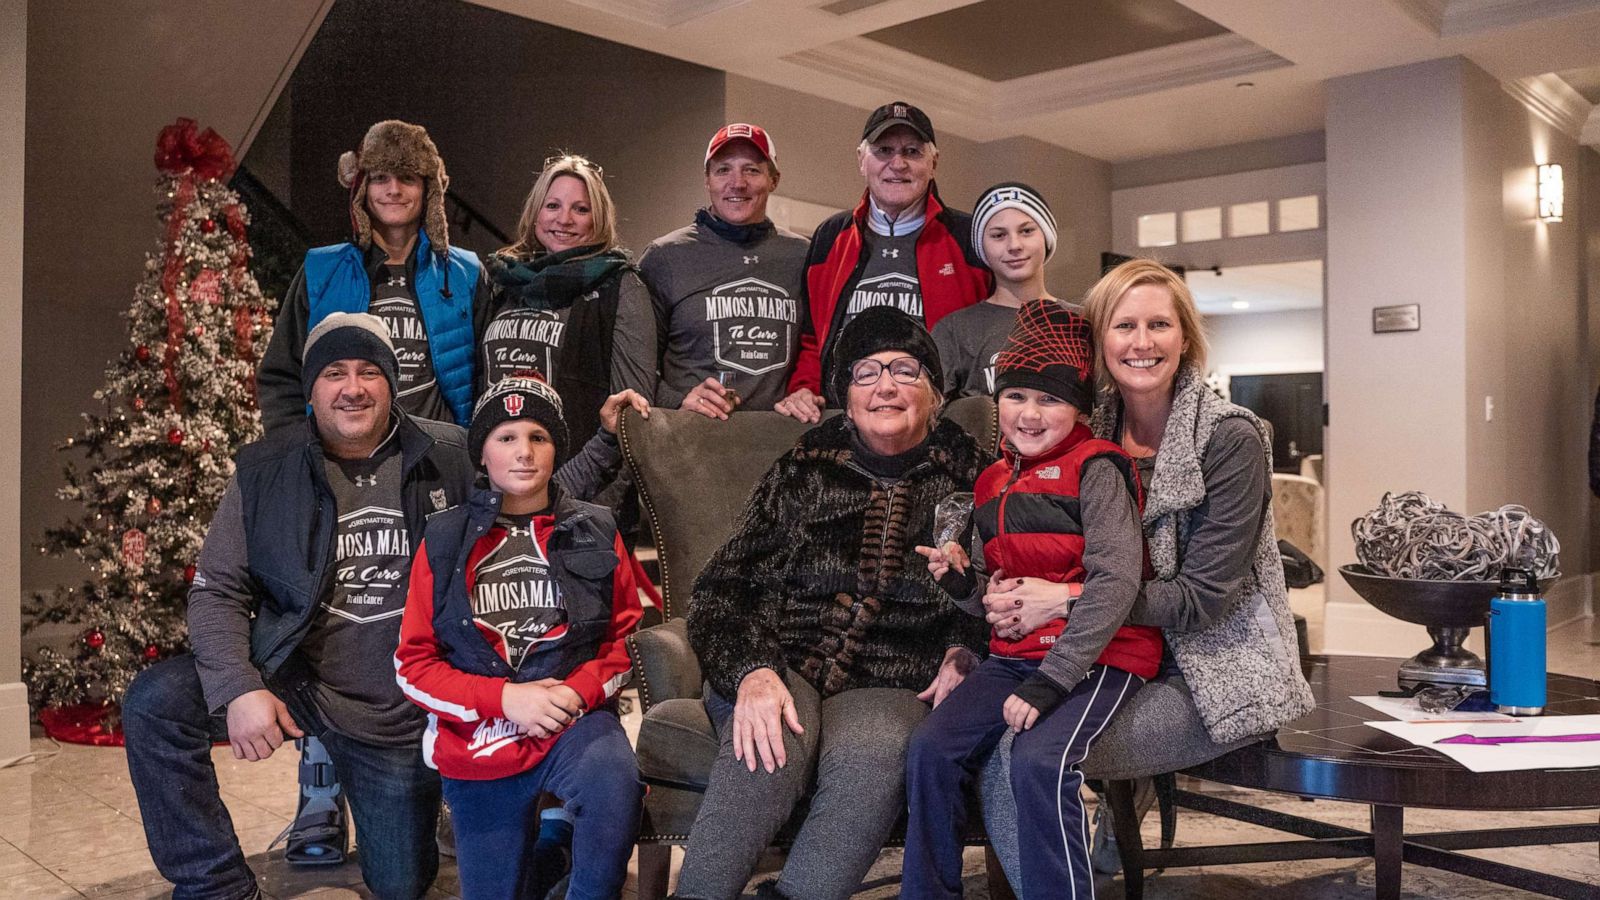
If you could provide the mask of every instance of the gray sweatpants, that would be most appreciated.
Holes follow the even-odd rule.
[[[720,748],[688,844],[675,896],[697,900],[729,900],[740,895],[765,850],[790,816],[797,802],[814,788],[808,813],[777,884],[782,895],[799,900],[847,899],[859,886],[905,806],[904,771],[908,738],[930,709],[912,691],[899,689],[861,689],[846,691],[822,701],[809,683],[790,672],[785,678],[805,734],[796,735],[783,727],[788,765],[769,774],[759,763],[754,773],[733,757],[732,703],[707,687],[705,703],[720,738]]]

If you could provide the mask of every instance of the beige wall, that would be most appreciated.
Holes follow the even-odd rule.
[[[1328,286],[1327,382],[1330,416],[1327,444],[1331,563],[1336,566],[1356,559],[1347,524],[1374,506],[1385,491],[1422,490],[1457,511],[1473,513],[1509,502],[1523,503],[1551,525],[1563,542],[1565,573],[1579,576],[1590,570],[1588,507],[1583,474],[1590,377],[1581,218],[1550,225],[1533,222],[1533,165],[1548,158],[1568,165],[1568,196],[1582,197],[1585,172],[1576,145],[1528,113],[1469,61],[1448,59],[1337,79],[1328,83],[1327,155]],[[1325,636],[1329,651],[1410,654],[1426,644],[1420,627],[1402,626],[1365,605],[1338,579],[1331,579]],[[1422,331],[1398,334],[1372,334],[1373,306],[1420,303]],[[1550,594],[1552,623],[1580,613],[1587,606],[1587,579],[1572,578]],[[1485,397],[1494,399],[1493,421],[1485,418]]]
[[[1030,184],[1043,194],[1058,222],[1058,249],[1047,270],[1048,287],[1059,296],[1076,296],[1087,290],[1099,275],[1099,253],[1111,249],[1110,214],[1110,164],[1024,137],[979,144],[953,135],[938,135],[938,120],[933,121],[941,155],[936,177],[942,199],[957,209],[970,210],[980,191],[995,183],[1015,179]],[[840,209],[854,207],[865,188],[854,155],[868,111],[737,76],[727,76],[727,120],[748,121],[770,129],[777,144],[783,174],[779,194]]]
[[[1113,164],[1113,188],[1117,190],[1320,162],[1325,160],[1325,136],[1321,131],[1269,139]]]
[[[27,4],[27,64],[23,284],[23,396],[21,437],[22,505],[30,511],[23,533],[23,591],[41,590],[82,577],[76,562],[43,557],[31,550],[46,528],[78,512],[55,498],[63,456],[52,448],[80,427],[79,411],[88,409],[106,364],[128,340],[120,315],[131,301],[146,253],[155,250],[159,237],[152,161],[156,134],[182,113],[238,144],[262,115],[321,9],[321,0],[288,0],[274,5],[273,15],[241,15],[234,4],[154,0],[107,3],[36,0]],[[6,141],[22,133],[7,116]],[[5,91],[6,103],[21,92]],[[20,32],[4,27],[8,40]]]
[[[0,121],[9,124],[0,134],[0,302],[0,402],[0,433],[15,435],[21,433],[23,280],[24,145],[27,48],[27,8],[20,0],[0,1]],[[19,447],[15,440],[0,442],[0,760],[27,753],[29,741],[27,691],[20,681],[21,509],[19,501],[20,475]]]

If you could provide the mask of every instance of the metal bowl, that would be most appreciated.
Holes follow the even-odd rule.
[[[1394,578],[1372,574],[1360,563],[1340,566],[1339,571],[1346,581],[1361,597],[1384,613],[1407,622],[1441,628],[1469,628],[1484,626],[1492,598],[1498,593],[1498,581],[1448,581]],[[1547,591],[1556,579],[1546,579],[1539,582],[1541,592]]]

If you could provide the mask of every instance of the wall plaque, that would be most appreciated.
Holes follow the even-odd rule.
[[[1373,308],[1373,333],[1420,331],[1420,304],[1408,304]]]

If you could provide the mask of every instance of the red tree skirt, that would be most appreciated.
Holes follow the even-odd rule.
[[[106,704],[77,704],[67,706],[44,708],[39,711],[39,719],[47,735],[55,740],[69,743],[96,746],[123,746],[125,742],[123,730],[119,725],[113,728],[107,726],[106,720],[116,717],[117,706]]]

